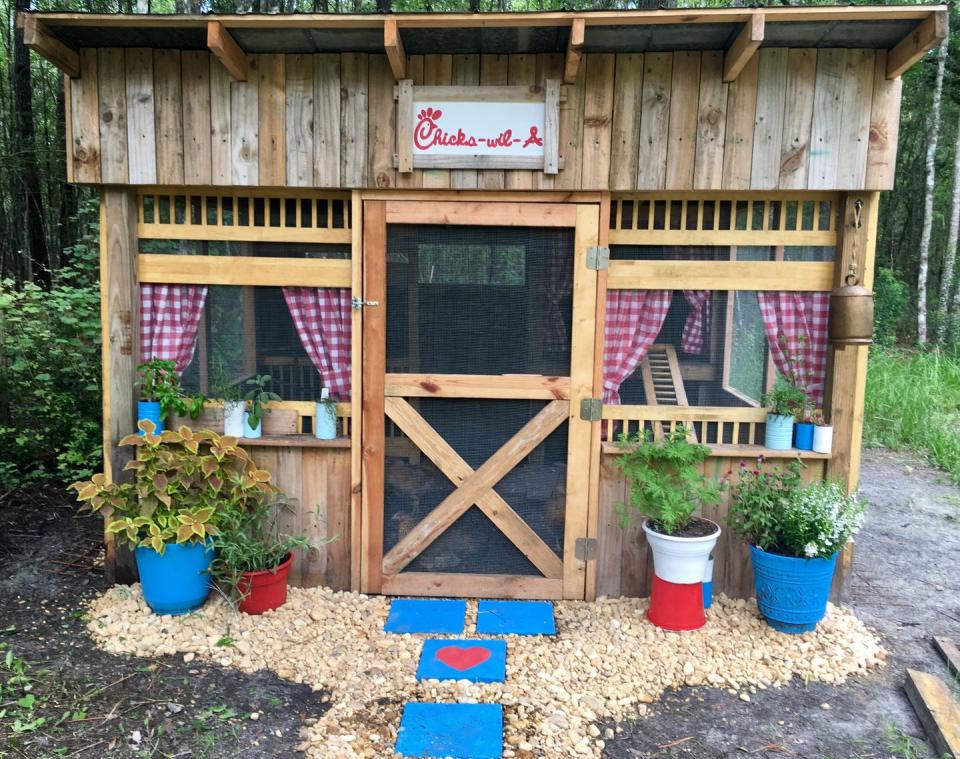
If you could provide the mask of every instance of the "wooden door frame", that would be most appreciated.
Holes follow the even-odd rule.
[[[594,452],[594,428],[600,425],[580,418],[580,400],[595,397],[595,358],[597,334],[597,271],[587,267],[587,249],[599,244],[601,203],[580,203],[512,201],[500,194],[488,200],[475,196],[454,200],[371,199],[363,202],[363,298],[379,305],[367,307],[363,321],[362,416],[362,447],[361,591],[371,593],[389,592],[430,595],[503,595],[514,597],[583,599],[587,593],[586,561],[575,557],[576,539],[587,538]],[[539,227],[561,227],[574,229],[570,376],[566,420],[569,428],[562,578],[453,574],[407,573],[402,584],[382,575],[383,539],[384,442],[386,403],[386,230],[389,223]]]

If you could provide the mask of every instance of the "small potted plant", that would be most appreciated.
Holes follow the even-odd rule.
[[[149,420],[158,434],[164,432],[164,424],[170,412],[196,419],[203,411],[205,399],[202,395],[196,395],[183,392],[174,361],[155,358],[141,364],[137,368],[140,377],[137,383],[140,394],[137,411],[138,425],[141,420]]]
[[[858,530],[862,522],[865,504],[856,494],[848,495],[841,484],[828,481],[802,486],[800,461],[791,462],[786,468],[777,467],[765,472],[762,460],[754,470],[742,464],[738,482],[735,486],[728,518],[729,527],[749,543],[754,574],[755,590],[758,606],[769,625],[782,632],[797,634],[813,630],[825,614],[838,553]]]
[[[823,411],[819,410],[813,415],[814,428],[812,450],[817,453],[826,454],[832,453],[833,428],[831,424],[827,424]]]
[[[246,385],[250,388],[245,397],[248,404],[248,409],[245,413],[243,427],[243,437],[253,439],[261,437],[262,431],[262,421],[265,414],[271,412],[267,404],[274,401],[280,401],[280,396],[276,393],[266,389],[272,379],[270,375],[258,375],[246,381]]]
[[[231,381],[221,361],[218,360],[213,369],[213,392],[215,398],[222,400],[223,406],[224,435],[240,438],[244,436],[244,420],[246,405],[241,386]]]
[[[652,551],[656,578],[667,583],[693,586],[700,597],[699,615],[702,619],[702,592],[700,586],[706,575],[709,559],[721,531],[719,525],[708,519],[693,515],[697,509],[714,505],[719,501],[720,486],[704,477],[700,467],[710,454],[710,448],[690,441],[685,427],[680,425],[658,440],[651,440],[646,433],[631,437],[621,436],[620,445],[623,452],[616,460],[616,465],[630,481],[630,502],[617,504],[621,527],[625,527],[629,520],[630,509],[635,509],[645,517],[643,528]]]
[[[813,449],[814,423],[814,412],[810,405],[806,402],[806,395],[803,406],[798,410],[798,415],[794,428],[794,447],[799,450],[809,451]]]
[[[792,446],[795,414],[802,409],[806,401],[806,395],[802,389],[787,381],[781,379],[764,398],[764,403],[768,409],[766,419],[764,444],[766,448],[777,450],[789,450]]]
[[[217,585],[227,592],[240,611],[249,614],[259,614],[281,607],[286,599],[288,578],[295,550],[307,550],[312,546],[305,536],[281,535],[276,522],[280,509],[288,509],[292,506],[282,498],[273,503],[263,499],[246,508],[229,509],[224,515],[213,543],[216,550],[216,558],[211,567],[211,574]]]
[[[326,440],[331,440],[337,438],[337,400],[330,397],[328,388],[322,388],[320,400],[316,404],[314,420],[314,430],[316,438]]]
[[[249,508],[276,491],[269,473],[258,468],[245,451],[226,438],[209,431],[192,432],[187,426],[157,434],[151,421],[146,420],[140,423],[143,435],[133,434],[124,438],[120,444],[136,447],[137,457],[124,467],[134,475],[132,481],[120,483],[109,482],[103,473],[72,485],[83,508],[104,513],[107,531],[133,548],[145,600],[153,611],[159,614],[184,614],[202,605],[210,590],[209,568],[214,554],[211,539],[218,534],[218,524],[226,508]]]

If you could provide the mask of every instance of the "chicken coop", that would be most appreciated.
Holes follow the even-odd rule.
[[[712,451],[704,473],[721,479],[743,462],[772,466],[800,457],[807,479],[833,478],[857,486],[868,347],[829,342],[830,293],[850,276],[871,289],[880,194],[894,183],[902,73],[946,37],[947,6],[859,5],[516,14],[280,15],[119,15],[20,13],[26,44],[65,73],[67,179],[100,190],[104,442],[108,471],[118,478],[128,452],[116,444],[136,427],[136,366],[146,358],[174,360],[184,387],[211,400],[202,424],[216,425],[221,388],[266,373],[279,396],[260,439],[241,442],[298,505],[284,525],[313,538],[336,537],[296,560],[291,582],[384,594],[579,599],[648,593],[652,567],[638,521],[621,530],[615,509],[628,490],[615,464],[620,434],[662,435],[680,424]],[[788,370],[805,376],[812,403],[834,427],[832,452],[766,450],[764,396]],[[725,532],[717,548],[713,589],[741,598],[753,594],[748,550]],[[322,389],[337,399],[338,438],[321,441],[312,432]],[[108,542],[108,569],[120,575],[123,561]],[[847,549],[835,590],[853,561]],[[724,502],[705,516],[723,519]]]

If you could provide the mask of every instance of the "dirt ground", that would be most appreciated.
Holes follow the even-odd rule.
[[[28,708],[18,704],[18,695],[0,691],[0,757],[285,757],[294,755],[300,726],[324,713],[329,697],[263,672],[250,675],[177,656],[151,660],[112,656],[94,648],[84,629],[83,613],[87,600],[105,588],[100,564],[98,521],[74,517],[72,508],[54,492],[0,500],[0,685],[20,666],[36,697]],[[866,623],[880,632],[891,655],[885,668],[854,678],[844,687],[796,683],[789,688],[760,691],[748,702],[713,688],[683,688],[652,705],[647,717],[617,726],[617,737],[606,744],[609,757],[828,757],[836,759],[925,756],[921,729],[901,689],[906,666],[943,674],[944,667],[929,643],[934,634],[960,639],[960,560],[960,490],[943,482],[940,474],[902,456],[872,451],[863,466],[863,489],[871,503],[866,526],[857,541],[855,567],[845,599]]]

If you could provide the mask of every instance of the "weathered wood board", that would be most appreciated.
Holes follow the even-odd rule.
[[[81,51],[82,78],[70,81],[70,167],[77,182],[127,184],[403,188],[438,187],[498,189],[645,190],[891,189],[896,155],[901,86],[884,78],[886,52],[860,49],[762,49],[731,84],[722,82],[722,51],[585,55],[575,83],[562,86],[558,132],[563,169],[550,178],[537,171],[418,170],[403,175],[394,168],[397,124],[393,76],[385,56],[354,53],[305,55],[251,54],[248,82],[236,82],[209,53],[108,48]],[[409,56],[407,75],[417,83],[545,86],[545,79],[557,76],[561,59],[553,55]]]

